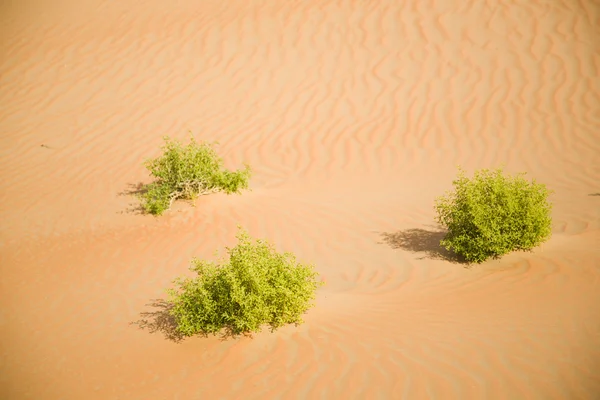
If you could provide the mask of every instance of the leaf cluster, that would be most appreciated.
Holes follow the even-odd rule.
[[[139,195],[144,210],[148,213],[159,215],[168,209],[175,200],[180,199],[193,201],[200,195],[207,194],[218,191],[223,191],[228,194],[239,193],[241,189],[247,189],[251,172],[250,168],[247,164],[243,170],[230,171],[224,168],[222,159],[218,156],[211,144],[202,142],[198,143],[192,138],[186,146],[175,140],[165,137],[165,144],[162,149],[163,153],[159,158],[147,160],[144,164],[155,181],[145,186]]]
[[[316,290],[321,284],[313,266],[297,263],[294,255],[287,253],[278,253],[271,244],[262,240],[253,240],[243,229],[237,234],[238,242],[237,246],[226,249],[230,259],[216,263],[194,259],[191,268],[197,275],[193,278],[179,278],[174,281],[178,288],[168,290],[173,306],[170,312],[177,320],[177,330],[186,337],[198,334],[215,334],[224,329],[231,334],[258,332],[263,325],[268,325],[274,330],[286,324],[303,322],[301,316],[312,306]]]
[[[476,171],[473,178],[466,177],[463,170],[459,170],[459,177],[453,181],[454,190],[436,200],[437,221],[449,230],[444,239],[440,242],[442,246],[464,257],[466,261],[479,263],[491,257],[498,257],[515,250],[530,250],[547,240],[551,234],[551,205],[548,201],[549,191],[545,185],[526,180],[523,173],[513,176],[504,175],[501,168],[493,171],[487,169]]]

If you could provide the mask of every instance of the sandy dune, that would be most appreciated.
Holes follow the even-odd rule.
[[[600,390],[600,5],[594,1],[381,1],[177,0],[167,1],[4,1],[0,7],[0,398],[5,399],[559,399],[599,399]],[[180,342],[170,341],[160,302],[174,277],[185,274],[192,256],[211,258],[214,251],[233,244],[237,224],[314,264],[327,282],[303,325],[238,339],[194,338]],[[436,245],[441,235],[433,221],[433,199],[451,187],[457,164],[470,171],[505,164],[508,172],[525,171],[555,191],[553,239],[531,253],[516,253],[467,270]],[[212,195],[199,199],[195,208],[181,203],[160,219],[130,212],[133,197],[122,194],[148,178],[141,162],[157,155],[164,135],[186,140],[190,130],[198,140],[220,141],[219,150],[230,168],[249,162],[255,170],[251,191],[240,196]]]

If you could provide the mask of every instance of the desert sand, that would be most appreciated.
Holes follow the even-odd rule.
[[[0,3],[0,90],[0,399],[599,399],[600,392],[600,3],[591,0],[519,1],[485,1],[173,0],[169,1],[27,0]],[[314,265],[326,282],[302,325],[240,338],[196,337],[181,341],[172,340],[162,304],[173,279],[186,274],[192,257],[214,259],[214,252],[234,244],[237,225]],[[519,252],[469,268],[455,262],[437,245],[442,235],[434,221],[434,199],[451,188],[459,164],[468,172],[505,165],[506,172],[522,172],[553,189],[553,237],[533,252]],[[250,190],[240,195],[217,194],[201,197],[194,207],[181,202],[159,219],[136,213],[131,187],[151,180],[141,163],[160,154],[163,135],[186,141],[191,132],[197,140],[220,142],[217,149],[230,169],[247,162],[255,169]]]

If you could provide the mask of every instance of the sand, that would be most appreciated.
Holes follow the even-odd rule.
[[[0,398],[10,399],[599,399],[600,389],[600,3],[592,1],[382,1],[176,0],[168,1],[26,0],[2,2],[0,9]],[[192,338],[178,342],[171,340],[159,303],[174,278],[187,273],[191,257],[213,259],[214,251],[235,244],[236,224],[313,264],[326,281],[303,325],[236,339]],[[458,164],[468,171],[505,165],[507,172],[524,171],[553,190],[553,237],[533,252],[520,252],[470,268],[454,263],[436,244],[441,235],[434,221],[433,200],[450,188]],[[194,208],[181,202],[159,219],[134,213],[135,199],[125,194],[133,185],[150,180],[142,161],[159,154],[163,135],[186,141],[191,132],[197,140],[216,141],[227,166],[234,169],[247,161],[255,171],[250,190],[239,196],[220,194],[201,197]]]

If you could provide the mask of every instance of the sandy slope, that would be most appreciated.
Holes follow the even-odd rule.
[[[277,398],[372,399],[600,399],[600,5],[592,1],[262,1],[38,1],[4,2],[0,9],[0,341],[0,398],[9,399],[263,399]],[[167,339],[161,326],[160,307],[145,306],[163,295],[173,278],[184,273],[192,256],[212,257],[214,250],[233,244],[237,224],[314,264],[327,281],[304,325],[235,340],[193,338],[178,344]],[[508,171],[525,171],[554,190],[554,238],[533,253],[519,253],[469,269],[451,262],[435,243],[440,237],[433,222],[432,200],[450,187],[458,164],[469,170],[505,164]],[[119,194],[147,178],[142,161],[157,154],[163,134],[184,139],[190,129],[199,140],[217,140],[228,167],[247,161],[254,167],[253,191],[239,196],[212,195],[199,200],[195,209],[183,204],[159,219],[127,212],[133,199]],[[139,313],[154,313],[145,329],[129,324],[144,318]]]

